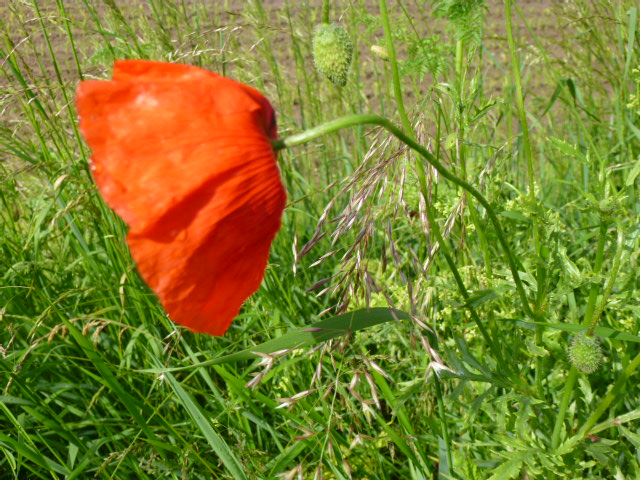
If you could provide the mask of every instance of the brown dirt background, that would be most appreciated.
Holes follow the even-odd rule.
[[[0,16],[5,34],[16,47],[10,54],[23,55],[23,60],[35,71],[39,70],[33,54],[22,53],[25,40],[33,41],[47,59],[45,39],[40,31],[39,18],[32,8],[16,0],[0,0]],[[561,60],[563,55],[559,42],[572,26],[559,24],[557,10],[560,0],[519,0],[518,5],[534,31],[549,51]],[[56,56],[64,84],[77,83],[78,75],[71,52],[68,36],[63,26],[54,2],[40,2],[41,18],[48,24],[51,44]],[[503,0],[488,0],[484,36],[484,45],[495,58],[508,66],[508,48],[505,36]],[[293,65],[288,24],[283,14],[284,0],[264,0],[263,4],[274,33],[275,53],[281,67],[286,69]],[[211,30],[222,28],[229,30],[247,28],[242,14],[246,1],[205,1],[210,18],[217,18],[216,25],[212,25]],[[96,34],[83,26],[92,22],[80,0],[65,0],[64,5],[71,22],[74,41],[81,52],[89,54],[86,49],[87,40]],[[404,2],[405,7],[415,19],[418,27],[424,29],[421,34],[436,33],[447,36],[442,19],[429,18],[423,23],[417,13],[420,0]],[[149,9],[147,2],[139,0],[115,0],[117,4],[127,18],[133,20]],[[530,36],[514,12],[514,22],[521,49],[533,49]],[[486,71],[492,93],[499,94],[502,84],[503,73],[496,68]],[[535,91],[548,89],[541,75],[538,79],[534,74],[527,86]],[[347,12],[353,2],[334,2],[332,16]],[[358,4],[376,16],[378,12],[377,0],[367,0]],[[390,14],[401,17],[402,13],[395,2],[389,2]],[[53,64],[45,61],[44,67],[51,79],[56,77]],[[304,4],[316,10],[319,19],[321,1],[311,1]],[[106,8],[102,2],[94,2],[95,7],[106,14]],[[188,9],[192,5],[202,5],[203,2],[184,0]],[[90,76],[105,74],[96,69],[85,72]],[[288,2],[292,12],[296,14],[296,2]],[[361,45],[361,49],[368,49],[368,45]],[[400,55],[402,59],[402,46],[399,46]]]

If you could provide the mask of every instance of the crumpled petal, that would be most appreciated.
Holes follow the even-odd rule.
[[[196,67],[158,62],[133,60],[116,62],[112,81],[85,81],[79,85],[76,98],[81,131],[92,150],[91,169],[96,182],[105,200],[130,227],[127,242],[142,277],[156,293],[172,320],[195,331],[223,335],[246,299],[260,287],[267,263],[270,246],[279,228],[286,199],[270,140],[277,136],[273,109],[261,93],[245,85]]]

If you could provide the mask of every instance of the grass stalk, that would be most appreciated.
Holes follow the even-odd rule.
[[[386,2],[386,0],[380,0],[379,3],[380,14],[384,31],[385,39],[385,45],[387,49],[392,75],[393,90],[399,115],[404,129],[407,134],[412,136],[413,129],[410,121],[406,113],[402,91],[401,82],[397,62],[394,44],[391,32],[390,22]]]
[[[330,0],[323,0],[322,9],[322,22],[325,23],[329,23],[330,21]]]
[[[522,136],[523,150],[528,172],[528,196],[532,205],[536,204],[535,181],[535,175],[533,165],[533,155],[527,118],[519,64],[512,24],[511,0],[504,0],[507,37],[512,67],[512,75],[515,86],[515,97]],[[545,277],[545,269],[541,263],[541,250],[539,218],[536,214],[533,219],[533,241],[536,257],[536,276],[537,290],[534,305],[534,311],[537,311],[544,302],[545,288],[546,284]],[[542,358],[538,355],[535,362],[535,382],[539,394],[543,392],[542,385]],[[536,346],[542,344],[542,328],[537,325],[535,335]]]

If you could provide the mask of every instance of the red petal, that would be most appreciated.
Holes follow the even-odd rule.
[[[259,287],[266,267],[270,246],[279,228],[285,195],[269,139],[273,111],[267,100],[254,89],[196,67],[145,61],[116,62],[113,82],[89,81],[80,83],[77,95],[80,128],[93,151],[92,172],[105,201],[131,226],[127,240],[142,277],[157,294],[172,319],[196,331],[219,335],[224,333],[246,299]]]

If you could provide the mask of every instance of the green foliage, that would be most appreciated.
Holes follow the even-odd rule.
[[[369,2],[330,2],[331,17],[339,18],[353,44],[353,63],[338,76],[343,88],[318,88],[322,74],[309,67],[319,9],[288,0],[273,8],[265,2],[150,2],[12,2],[0,5],[0,226],[0,478],[363,478],[456,479],[639,478],[639,344],[640,180],[640,117],[637,113],[640,17],[634,1],[579,0],[555,4],[544,25],[525,24],[515,36],[534,162],[532,193],[523,148],[523,129],[516,112],[516,85],[503,32],[486,31],[487,6],[482,1],[388,2],[403,91],[415,138],[456,174],[478,188],[497,212],[535,316],[528,318],[488,213],[474,198],[439,175],[384,131],[362,126],[279,154],[279,162],[289,201],[261,289],[249,300],[225,337],[209,339],[173,325],[139,277],[124,244],[125,226],[100,200],[87,167],[88,152],[78,133],[72,95],[79,79],[107,77],[114,58],[154,58],[204,66],[261,89],[276,107],[281,138],[349,113],[383,113],[399,123],[391,76],[393,65],[368,53],[385,38],[377,7]],[[595,317],[597,345],[606,352],[607,364],[587,376],[577,374],[567,353]],[[512,3],[515,24],[534,18],[527,2]],[[389,305],[411,314],[389,318]],[[426,198],[418,174],[424,173]],[[444,239],[438,243],[433,221]]]
[[[442,40],[440,35],[433,35],[412,41],[407,50],[407,59],[401,63],[401,72],[405,75],[416,75],[422,82],[429,73],[434,79],[438,79],[441,74],[445,72],[448,66],[447,61],[447,46]]]
[[[486,8],[486,0],[437,0],[434,4],[434,13],[447,19],[456,38],[466,44],[478,47],[481,43]]]

